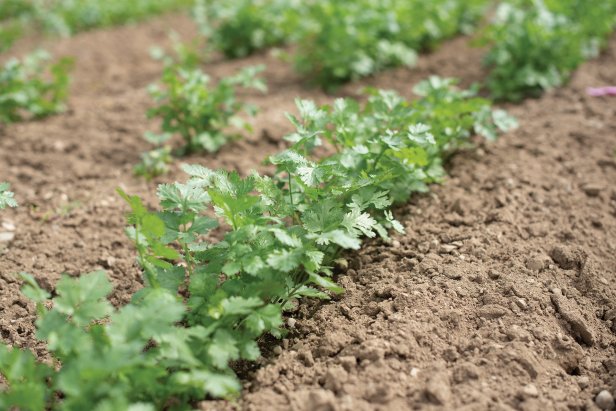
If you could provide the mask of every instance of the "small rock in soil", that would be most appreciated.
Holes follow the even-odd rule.
[[[539,396],[539,392],[537,388],[534,384],[528,384],[523,387],[519,394],[521,398],[535,398]]]
[[[587,183],[589,184],[585,184],[581,187],[585,194],[590,197],[597,197],[603,191],[603,187],[597,184],[591,183]]]
[[[8,247],[13,240],[15,236],[15,232],[10,232],[6,231],[8,232],[0,232],[0,250],[4,249],[4,248]]]
[[[489,278],[493,280],[499,279],[501,276],[501,275],[498,271],[494,270],[489,270],[488,275]]]
[[[446,254],[454,252],[458,247],[454,246],[456,245],[448,244],[443,244],[445,245],[441,245],[439,252],[441,254]]]
[[[596,396],[595,401],[596,405],[602,410],[612,410],[616,409],[616,403],[611,393],[607,390],[603,390]]]
[[[579,389],[584,389],[588,387],[590,384],[590,380],[588,376],[580,376],[577,380],[578,386],[581,388]]]
[[[311,351],[309,350],[303,350],[298,353],[298,357],[301,362],[307,367],[311,367],[315,364],[314,359]]]
[[[15,225],[12,221],[8,220],[4,220],[2,223],[2,228],[7,231],[12,232],[16,230],[16,226]]]
[[[505,308],[497,304],[489,304],[480,308],[478,311],[479,316],[484,318],[491,319],[496,319],[502,317],[507,314],[508,310]]]

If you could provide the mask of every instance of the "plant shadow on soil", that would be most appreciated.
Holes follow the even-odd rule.
[[[266,356],[260,364],[237,364],[246,388],[238,402],[203,401],[200,409],[296,410],[517,409],[595,409],[592,400],[601,389],[616,390],[616,159],[616,107],[612,100],[587,97],[584,88],[613,81],[616,58],[616,37],[603,57],[580,68],[569,86],[511,108],[522,127],[492,144],[479,144],[478,150],[462,152],[451,158],[448,181],[397,210],[408,231],[388,245],[373,241],[349,257],[351,267],[337,277],[347,293],[330,302],[305,301],[299,305],[293,330],[284,343],[267,337],[262,342]],[[156,205],[155,185],[133,177],[131,171],[141,152],[149,148],[140,136],[157,125],[144,117],[150,101],[144,87],[158,78],[162,68],[148,56],[151,45],[168,44],[166,31],[172,27],[187,39],[197,32],[186,16],[168,16],[137,25],[90,32],[61,40],[43,40],[43,45],[56,55],[75,55],[76,63],[69,112],[43,121],[14,124],[0,130],[0,179],[11,182],[23,207],[0,216],[5,227],[15,226],[15,237],[0,259],[0,331],[4,342],[32,349],[41,359],[48,358],[43,344],[34,338],[34,306],[20,294],[15,272],[31,271],[45,288],[52,290],[61,273],[77,274],[104,268],[114,283],[113,304],[123,304],[142,285],[134,251],[123,233],[125,207],[115,193],[116,186],[145,198],[150,205]],[[260,161],[284,146],[281,137],[291,130],[282,113],[294,110],[293,99],[298,96],[326,104],[333,97],[303,86],[290,67],[266,53],[236,61],[217,60],[204,68],[215,78],[234,72],[240,66],[265,63],[270,92],[264,96],[253,93],[244,96],[263,110],[254,120],[255,133],[222,149],[217,155],[188,158],[211,168],[221,167],[246,173],[252,169],[267,170]],[[464,86],[482,79],[481,50],[470,48],[462,37],[421,58],[417,69],[395,69],[338,90],[341,95],[354,95],[362,85],[396,89],[406,97],[412,97],[412,86],[429,75],[457,76]],[[185,180],[177,163],[170,174],[155,182]],[[27,39],[15,49],[18,55],[40,45]]]

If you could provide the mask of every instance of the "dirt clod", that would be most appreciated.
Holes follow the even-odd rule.
[[[428,379],[425,390],[428,400],[433,403],[439,405],[445,405],[449,404],[451,397],[451,391],[448,379],[446,374],[442,372],[437,372]]]
[[[579,310],[572,301],[561,295],[557,294],[552,294],[551,299],[557,310],[565,321],[569,324],[573,337],[577,340],[589,346],[595,345],[595,338],[591,329],[587,322],[580,313]]]

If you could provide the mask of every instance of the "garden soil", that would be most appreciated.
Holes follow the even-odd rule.
[[[603,57],[580,68],[569,85],[539,99],[506,108],[519,119],[520,127],[493,143],[478,142],[477,148],[452,157],[446,182],[396,210],[408,231],[388,244],[372,240],[359,252],[346,255],[348,267],[341,268],[338,278],[347,293],[329,302],[304,301],[287,321],[289,332],[284,341],[263,340],[264,356],[257,364],[238,364],[246,390],[236,402],[204,401],[196,405],[201,409],[294,410],[598,410],[593,399],[602,389],[616,394],[616,99],[587,97],[585,87],[616,83],[616,37]],[[62,273],[74,275],[104,268],[115,285],[111,301],[120,306],[142,285],[133,248],[124,233],[126,207],[115,192],[117,187],[142,196],[154,207],[156,183],[185,179],[177,164],[169,175],[149,183],[132,176],[132,168],[148,145],[140,136],[158,125],[144,116],[151,103],[145,87],[161,75],[161,65],[149,58],[149,47],[168,44],[167,31],[172,28],[188,39],[196,32],[188,17],[169,16],[135,26],[95,31],[60,40],[25,40],[15,50],[17,56],[41,45],[58,56],[71,55],[77,59],[68,112],[42,121],[16,124],[0,128],[0,179],[11,182],[22,207],[3,212],[0,221],[0,324],[2,341],[32,350],[43,360],[50,359],[43,344],[34,338],[34,307],[19,291],[18,272],[30,272],[51,292]],[[217,155],[188,157],[188,161],[247,173],[253,169],[267,171],[261,159],[285,146],[282,137],[291,130],[283,114],[292,110],[295,96],[330,102],[334,97],[304,86],[289,65],[266,53],[232,62],[217,58],[203,68],[215,79],[248,65],[265,63],[269,94],[247,93],[243,97],[260,107],[252,135],[224,147]],[[393,70],[338,90],[340,95],[355,95],[362,86],[390,87],[411,98],[413,85],[428,75],[458,76],[465,86],[482,78],[481,50],[469,48],[464,38],[451,41],[435,52],[421,58],[418,68]]]

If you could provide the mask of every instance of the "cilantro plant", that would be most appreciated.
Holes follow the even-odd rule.
[[[249,129],[250,125],[239,117],[240,110],[252,115],[256,111],[251,105],[241,102],[236,95],[238,88],[250,88],[265,91],[267,86],[256,76],[264,67],[247,67],[236,75],[223,78],[216,85],[212,85],[209,77],[199,69],[187,69],[180,65],[171,64],[166,66],[162,79],[162,87],[155,85],[150,86],[150,92],[156,104],[148,113],[148,117],[162,119],[162,133],[157,137],[151,134],[148,139],[161,144],[176,134],[182,137],[185,144],[178,154],[186,154],[203,151],[216,152],[228,141],[237,136],[228,130],[232,126]]]
[[[287,42],[293,35],[300,13],[301,2],[297,0],[241,0],[232,2],[221,0],[212,1],[207,4],[203,0],[197,2],[194,13],[201,32],[207,39],[212,48],[223,52],[227,57],[234,58],[244,57],[264,48],[280,45]]]
[[[527,96],[537,96],[546,90],[563,85],[569,78],[572,72],[584,61],[598,55],[608,36],[616,26],[616,3],[612,1],[586,0],[512,0],[501,4],[497,10],[494,20],[482,34],[481,43],[490,46],[485,62],[490,71],[487,84],[494,98],[518,101]]]
[[[299,297],[327,298],[344,290],[334,282],[332,267],[345,250],[359,249],[364,238],[379,236],[387,240],[389,229],[404,230],[391,211],[392,204],[406,200],[412,192],[427,190],[426,184],[443,179],[442,160],[457,148],[467,145],[474,131],[493,139],[498,131],[514,125],[503,112],[492,111],[488,102],[475,96],[473,91],[456,90],[453,80],[433,78],[415,88],[421,98],[412,104],[393,92],[373,90],[366,104],[340,99],[331,106],[318,107],[311,101],[297,100],[299,116],[288,115],[296,131],[288,136],[290,148],[268,158],[276,171],[270,176],[210,170],[201,166],[183,166],[190,178],[187,182],[159,185],[160,211],[149,211],[138,197],[119,192],[130,206],[128,234],[135,245],[145,284],[129,304],[116,312],[105,299],[111,288],[101,272],[76,279],[61,279],[52,309],[46,309],[48,296],[28,275],[24,292],[38,304],[38,337],[46,341],[59,366],[53,367],[36,363],[30,352],[0,347],[0,368],[9,385],[0,396],[0,406],[39,409],[177,409],[206,395],[225,398],[241,389],[230,365],[237,360],[255,360],[261,355],[257,341],[265,332],[280,338],[284,333],[282,315]],[[335,154],[322,158],[315,156],[315,148],[327,144]]]
[[[14,58],[5,63],[4,67],[0,69],[0,122],[8,123],[33,118],[39,118],[60,112],[65,109],[64,103],[66,99],[69,82],[68,72],[72,66],[72,60],[65,58],[49,66],[50,55],[43,51],[38,51],[20,60]]]
[[[209,331],[203,327],[186,328],[178,325],[185,313],[185,306],[177,296],[160,289],[151,289],[136,301],[116,310],[105,298],[113,288],[103,272],[95,272],[78,278],[63,277],[56,286],[57,295],[53,300],[53,308],[47,309],[49,294],[38,286],[32,276],[22,274],[25,285],[22,292],[37,304],[37,337],[45,341],[54,361],[51,365],[38,363],[30,352],[0,345],[0,371],[10,386],[0,393],[0,409],[40,410],[51,409],[74,411],[88,409],[111,410],[144,410],[177,409],[191,398],[203,398],[207,395],[224,396],[240,388],[234,378],[206,364],[207,354],[203,354],[202,339],[209,340]]]
[[[169,165],[173,160],[170,146],[162,146],[141,154],[141,161],[134,168],[135,175],[144,177],[147,181],[153,178],[167,173],[169,169]]]
[[[3,209],[7,207],[17,207],[17,202],[14,198],[14,193],[10,191],[10,185],[4,182],[0,182],[0,209]]]

